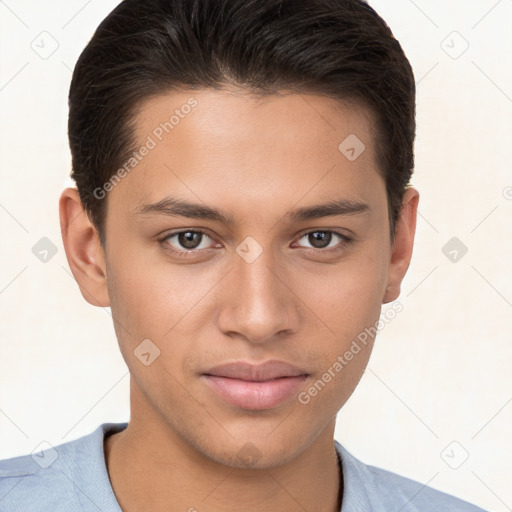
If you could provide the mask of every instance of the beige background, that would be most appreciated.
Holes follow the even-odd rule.
[[[512,262],[512,65],[511,0],[415,0],[376,0],[370,2],[388,22],[411,60],[417,78],[418,101],[415,185],[421,194],[415,253],[399,299],[404,309],[381,332],[367,371],[357,390],[339,415],[336,438],[363,461],[384,467],[464,498],[492,511],[512,511],[512,379],[511,374]],[[71,165],[67,139],[67,94],[73,65],[97,25],[118,1],[55,0],[51,3],[23,0],[0,2],[1,29],[0,128],[1,159],[0,216],[1,240],[0,291],[1,336],[0,353],[0,459],[33,451],[43,439],[55,445],[91,432],[102,422],[128,420],[128,373],[117,346],[109,310],[92,307],[84,301],[69,270],[61,240],[56,203]],[[36,258],[31,249],[44,236],[56,245],[57,253],[44,264]],[[451,262],[441,249],[455,236],[469,249],[457,262]]]

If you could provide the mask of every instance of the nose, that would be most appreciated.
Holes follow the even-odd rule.
[[[293,284],[290,280],[291,273],[285,272],[274,261],[270,250],[264,250],[254,261],[249,262],[234,254],[234,265],[223,284],[224,288],[223,300],[217,317],[218,327],[223,333],[232,337],[243,338],[253,343],[262,343],[275,340],[280,337],[298,330],[301,320],[300,306],[301,300],[295,292]]]

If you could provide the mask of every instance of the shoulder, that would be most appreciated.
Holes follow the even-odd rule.
[[[55,511],[75,512],[89,510],[92,504],[103,503],[107,497],[101,486],[108,477],[104,461],[103,446],[104,433],[108,430],[125,428],[126,424],[103,423],[89,434],[57,446],[49,446],[41,451],[6,459],[0,460],[0,512]],[[100,488],[93,489],[100,484]]]
[[[361,510],[371,510],[375,512],[383,512],[396,509],[405,512],[456,512],[485,512],[484,510],[463,500],[432,488],[427,485],[386,470],[365,464],[348,452],[345,448],[335,441],[336,449],[341,455],[345,488],[342,509],[347,499],[347,510],[353,510],[348,504],[357,503],[361,504]],[[360,510],[356,506],[355,510]]]
[[[35,510],[36,504],[41,511],[46,507],[50,511],[56,502],[71,511],[79,510],[77,497],[73,485],[75,478],[73,465],[69,465],[69,460],[73,460],[76,455],[76,446],[81,441],[75,440],[56,447],[49,447],[39,452],[6,459],[0,461],[0,511],[16,512],[26,510]]]

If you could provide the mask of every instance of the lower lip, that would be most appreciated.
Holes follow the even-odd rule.
[[[284,377],[266,381],[247,381],[238,379],[208,375],[203,375],[207,384],[218,396],[230,404],[240,408],[254,410],[262,410],[274,408],[296,393],[301,387],[307,378],[307,375],[303,375],[294,377]]]

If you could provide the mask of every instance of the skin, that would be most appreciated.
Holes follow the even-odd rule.
[[[105,457],[112,486],[123,511],[279,511],[339,511],[339,478],[333,441],[336,415],[356,387],[370,356],[373,339],[307,404],[299,403],[296,395],[276,407],[259,411],[237,408],[219,399],[205,384],[200,374],[215,365],[240,360],[257,363],[275,358],[305,369],[310,375],[301,389],[306,390],[347,350],[358,334],[377,323],[382,305],[397,299],[412,254],[419,194],[413,187],[406,191],[393,245],[390,241],[385,183],[377,168],[372,117],[364,107],[310,94],[273,95],[259,100],[235,89],[218,91],[204,89],[163,95],[144,102],[137,118],[137,135],[141,145],[158,125],[192,96],[199,104],[107,195],[106,248],[101,247],[97,231],[83,210],[76,189],[64,189],[60,199],[60,219],[67,260],[85,299],[93,305],[111,308],[120,349],[130,371],[131,418],[126,430],[105,439]],[[157,202],[170,194],[184,200],[202,203],[232,216],[232,223],[157,214],[133,214],[140,205]],[[326,203],[337,198],[348,198],[368,204],[367,212],[290,222],[285,215],[291,209]],[[177,236],[162,242],[163,237],[186,229],[206,231],[186,258],[171,254],[169,249],[188,250]],[[349,161],[337,148],[349,134],[356,134],[367,148],[355,161]],[[151,339],[161,354],[147,367],[133,353],[143,339]],[[262,247],[262,253],[250,264],[235,251],[249,235]],[[334,233],[327,249],[307,233],[333,230],[354,238],[348,245]],[[239,457],[249,445],[257,453],[251,465]]]

